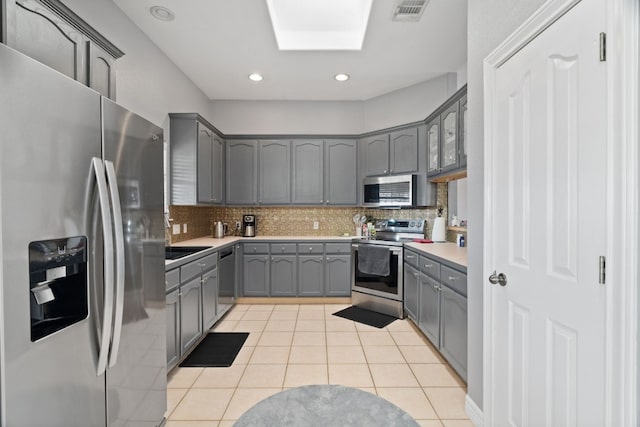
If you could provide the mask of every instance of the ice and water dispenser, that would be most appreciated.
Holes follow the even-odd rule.
[[[88,315],[87,278],[87,237],[80,236],[59,239],[31,242],[29,246],[31,341],[36,341],[68,326],[85,319]]]

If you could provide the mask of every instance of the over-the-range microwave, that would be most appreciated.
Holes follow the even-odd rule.
[[[417,175],[398,175],[396,176],[368,177],[363,179],[363,206],[368,207],[384,207],[388,208],[395,207],[416,207]]]

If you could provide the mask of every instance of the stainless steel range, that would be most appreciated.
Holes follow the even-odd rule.
[[[392,316],[403,319],[403,243],[423,236],[424,219],[396,220],[378,220],[375,225],[376,233],[375,237],[369,238],[355,239],[352,244],[352,305]]]

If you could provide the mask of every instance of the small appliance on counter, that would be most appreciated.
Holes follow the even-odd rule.
[[[443,212],[443,208],[438,208],[438,217],[435,218],[433,227],[432,232],[432,236],[431,238],[433,242],[446,242],[446,227],[445,218],[442,216]]]
[[[214,223],[213,230],[213,237],[216,238],[221,238],[226,237],[224,236],[228,234],[228,224],[220,221],[218,221]]]
[[[257,218],[253,215],[243,215],[243,237],[255,237],[256,233],[256,224]]]

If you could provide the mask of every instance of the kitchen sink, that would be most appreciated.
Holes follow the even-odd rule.
[[[192,254],[201,251],[211,248],[211,246],[193,246],[187,247],[165,246],[165,260],[173,260],[181,258]]]

